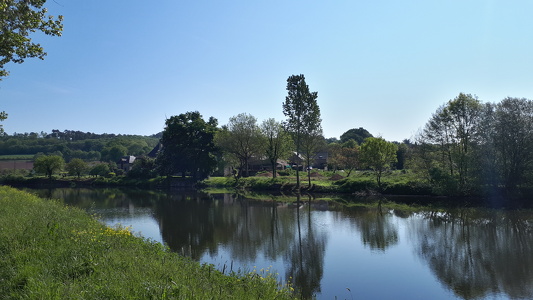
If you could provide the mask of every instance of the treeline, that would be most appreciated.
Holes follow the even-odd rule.
[[[522,195],[533,187],[533,101],[523,98],[506,98],[498,103],[483,103],[474,96],[462,93],[438,108],[417,137],[416,144],[411,147],[411,157],[409,167],[417,171],[445,194],[455,194],[472,195],[485,194]]]
[[[33,132],[29,133],[15,133],[12,135],[3,134],[0,138],[0,155],[12,155],[19,154],[34,155],[40,153],[50,155],[58,155],[69,161],[74,158],[78,158],[89,161],[115,161],[125,155],[141,155],[146,154],[152,150],[159,141],[158,135],[148,136],[133,135],[99,134],[69,130],[61,131],[53,129],[51,133],[42,132],[38,133]]]

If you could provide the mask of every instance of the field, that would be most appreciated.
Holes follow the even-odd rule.
[[[0,170],[18,170],[22,169],[27,170],[32,170],[33,168],[33,161],[31,160],[19,160],[21,159],[9,160],[3,159],[1,155],[0,160]]]

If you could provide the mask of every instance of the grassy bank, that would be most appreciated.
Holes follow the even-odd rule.
[[[309,183],[307,173],[301,173],[301,190],[306,192],[321,193],[336,193],[359,194],[378,192],[383,194],[400,195],[436,195],[432,186],[410,173],[398,171],[388,172],[387,176],[383,177],[381,187],[378,187],[375,177],[370,171],[354,171],[350,177],[343,176],[338,173],[319,171],[314,171],[311,176],[311,186]],[[280,176],[273,178],[270,176],[254,176],[252,177],[242,178],[236,179],[232,177],[212,177],[202,182],[204,187],[215,188],[233,188],[245,190],[268,191],[285,191],[289,192],[295,190],[296,186],[296,176]]]
[[[217,271],[210,265],[202,265],[171,252],[163,246],[132,235],[128,228],[109,228],[103,225],[79,209],[66,207],[8,187],[0,187],[0,281],[0,295],[6,299],[222,299],[291,299],[290,287],[277,284],[276,276],[266,272],[261,274],[240,272],[225,275]]]

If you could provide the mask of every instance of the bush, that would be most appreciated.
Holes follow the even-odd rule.
[[[371,190],[377,190],[378,188],[377,183],[373,180],[364,178],[362,179],[345,178],[334,182],[334,185],[338,185],[340,192],[350,193],[366,191]]]
[[[407,182],[400,182],[392,183],[386,182],[382,183],[382,193],[386,194],[399,195],[433,195],[433,189],[431,185],[416,181],[411,181]]]

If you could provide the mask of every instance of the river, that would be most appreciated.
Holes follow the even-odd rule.
[[[333,299],[533,299],[533,211],[499,210],[480,208],[459,208],[414,210],[408,209],[387,209],[383,207],[360,205],[350,207],[327,201],[307,201],[310,197],[304,196],[301,204],[294,204],[279,197],[262,196],[263,200],[254,200],[233,194],[208,194],[192,191],[155,191],[132,189],[60,189],[27,190],[44,198],[57,199],[65,204],[82,208],[109,225],[131,226],[135,233],[151,240],[167,244],[172,250],[204,263],[214,264],[220,271],[275,272],[281,281],[290,281],[302,298]]]

